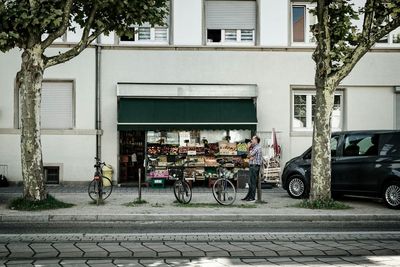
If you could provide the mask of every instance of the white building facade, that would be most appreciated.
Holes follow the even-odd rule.
[[[308,12],[310,3],[302,1],[274,0],[171,0],[170,15],[167,21],[168,26],[154,27],[147,25],[132,27],[135,32],[134,38],[114,35],[103,36],[80,55],[69,62],[46,70],[43,88],[42,113],[42,140],[44,164],[49,168],[58,167],[60,183],[75,182],[88,182],[93,172],[93,159],[97,152],[101,154],[102,160],[112,165],[116,173],[114,180],[121,183],[122,164],[121,136],[125,136],[124,131],[143,131],[147,141],[149,131],[154,132],[171,129],[186,130],[191,127],[200,130],[216,130],[223,129],[255,131],[264,139],[268,138],[273,127],[278,133],[278,140],[282,148],[282,162],[298,155],[311,145],[314,95],[314,63],[311,56],[315,46],[313,38],[308,29],[316,21]],[[373,48],[359,63],[348,77],[342,82],[335,98],[335,108],[332,121],[334,130],[398,129],[400,125],[400,31],[394,31]],[[7,164],[9,169],[8,177],[13,183],[21,180],[19,114],[18,93],[15,87],[15,76],[21,64],[20,51],[15,49],[0,55],[0,164]],[[159,107],[178,100],[189,101],[178,108],[186,107],[184,113],[191,114],[190,106],[193,100],[193,112],[202,113],[197,107],[217,104],[216,100],[227,105],[219,119],[205,109],[203,117],[195,115],[164,115]],[[79,39],[79,30],[75,33],[69,33],[52,46],[50,53],[65,51]],[[234,106],[247,108],[250,99],[254,105],[254,117],[251,110],[236,111]],[[149,101],[148,108],[129,104],[142,99]],[[162,121],[154,121],[158,115],[166,118]],[[172,106],[167,106],[165,112],[171,112]]]

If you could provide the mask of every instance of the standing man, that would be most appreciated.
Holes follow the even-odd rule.
[[[257,136],[253,136],[251,140],[252,141],[248,143],[248,151],[249,151],[248,155],[250,167],[250,171],[249,188],[248,192],[245,198],[241,199],[244,201],[253,202],[255,202],[255,198],[257,183],[257,177],[258,179],[260,169],[263,162],[261,145],[260,144],[260,138]]]

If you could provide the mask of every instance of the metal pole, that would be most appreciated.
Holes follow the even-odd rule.
[[[140,203],[141,200],[141,194],[142,196],[141,192],[142,194],[141,189],[141,168],[139,168],[138,171],[139,172],[138,175],[139,184],[138,187],[138,195],[139,193],[138,199]]]
[[[262,184],[261,186],[262,176],[263,178],[261,171],[262,173],[262,166],[260,166],[259,174],[257,178],[257,202],[262,202]]]

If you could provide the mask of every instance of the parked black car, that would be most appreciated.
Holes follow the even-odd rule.
[[[331,143],[332,165],[332,185],[331,189],[333,198],[343,195],[355,195],[382,198],[389,208],[400,209],[400,131],[383,131],[359,131],[337,132],[332,134]],[[292,198],[303,198],[308,196],[310,188],[311,160],[311,147],[301,155],[288,161],[285,166],[282,175],[282,185]]]

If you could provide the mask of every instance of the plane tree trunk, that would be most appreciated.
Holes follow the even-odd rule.
[[[47,195],[45,186],[41,145],[41,124],[40,117],[41,95],[41,88],[44,70],[44,61],[42,56],[43,52],[39,44],[25,50],[22,54],[22,59],[21,68],[16,77],[16,82],[20,98],[20,111],[21,143],[21,158],[22,174],[24,186],[24,197],[29,200],[38,201],[46,199]]]

